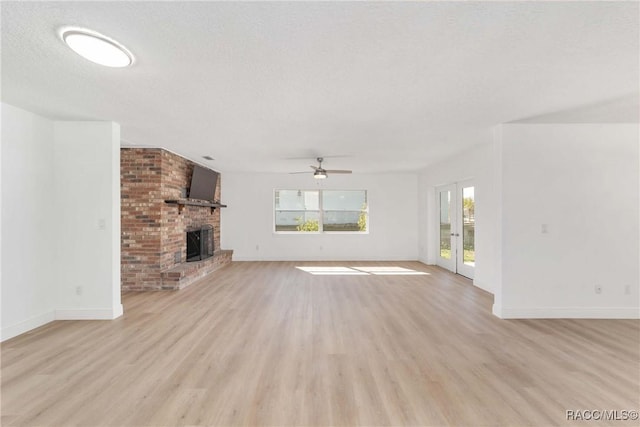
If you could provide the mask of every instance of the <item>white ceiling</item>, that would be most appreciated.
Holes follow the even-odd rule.
[[[2,101],[52,118],[69,119],[112,120],[121,123],[123,145],[161,146],[222,171],[286,172],[305,169],[312,161],[287,158],[322,155],[344,155],[349,157],[327,159],[326,168],[351,168],[356,172],[416,170],[489,138],[491,126],[507,122],[603,121],[608,123],[639,120],[639,23],[638,2],[420,2],[222,3],[200,2],[37,2],[2,2]],[[134,66],[127,69],[108,69],[81,59],[61,42],[56,31],[65,24],[86,27],[111,37],[128,47],[137,58]],[[216,160],[207,163],[201,156],[212,155]]]

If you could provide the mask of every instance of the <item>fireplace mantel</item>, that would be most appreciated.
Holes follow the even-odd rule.
[[[168,204],[173,204],[178,206],[178,213],[181,214],[184,206],[194,206],[207,207],[211,208],[211,213],[217,208],[224,208],[228,206],[217,202],[212,202],[195,200],[183,199],[169,199],[164,202]]]

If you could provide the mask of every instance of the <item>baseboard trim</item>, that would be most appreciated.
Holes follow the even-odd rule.
[[[115,308],[93,309],[61,309],[55,310],[55,320],[111,320],[123,315],[123,308],[122,304],[118,304]]]
[[[51,322],[55,320],[55,311],[49,311],[32,317],[13,325],[2,328],[0,341],[4,341],[27,332]]]
[[[114,319],[122,316],[124,313],[123,305],[121,304],[117,304],[117,306],[113,308],[113,312],[112,310],[113,315],[112,319]]]
[[[492,306],[492,314],[495,316],[499,318],[503,318],[502,311],[502,307],[494,302],[494,303]]]
[[[473,279],[473,284],[476,288],[477,287],[482,290],[492,294],[493,296],[494,292],[493,289],[487,284],[481,281],[479,281],[475,279]]]
[[[419,256],[417,260],[418,261],[426,265],[434,265],[430,263],[428,257],[423,257]]]
[[[538,307],[533,307],[501,308],[494,305],[493,310],[493,314],[504,319],[531,319],[554,318],[596,319],[640,319],[640,308],[636,307]]]
[[[28,332],[39,327],[56,320],[111,320],[119,317],[123,315],[123,304],[119,304],[112,309],[73,309],[53,310],[30,318],[13,325],[5,327],[0,330],[0,342],[5,341],[17,336]]]
[[[232,261],[235,262],[258,262],[262,261],[267,262],[285,262],[289,261],[294,262],[315,262],[319,261],[334,262],[353,262],[358,261],[365,262],[369,261],[376,262],[382,261],[399,262],[412,262],[419,261],[415,258],[408,258],[404,257],[392,258],[387,257],[379,258],[366,257],[362,258],[355,258],[351,257],[347,258],[327,258],[327,256],[309,257],[298,257],[294,256],[288,257],[260,257],[262,258],[239,256],[234,253]]]

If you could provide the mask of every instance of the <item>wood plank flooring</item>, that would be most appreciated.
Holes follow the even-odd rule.
[[[491,315],[492,296],[472,286],[469,280],[417,262],[352,263],[237,262],[178,292],[127,293],[123,297],[125,316],[112,321],[57,321],[2,344],[2,426],[476,426],[637,425],[633,422],[566,422],[566,410],[640,410],[640,321],[628,320],[500,320]],[[427,274],[368,274],[360,270],[328,271],[331,267],[404,268]],[[299,266],[311,267],[317,274],[301,270]]]

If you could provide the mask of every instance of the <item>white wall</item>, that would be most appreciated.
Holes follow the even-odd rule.
[[[57,318],[72,319],[110,319],[122,315],[122,306],[120,300],[120,147],[120,126],[110,122],[54,122],[54,154],[55,206],[61,207],[56,218],[56,260],[58,280],[57,297]]]
[[[1,103],[2,141],[2,186],[1,190],[2,208],[2,340],[54,320],[56,289],[53,257],[55,253],[54,240],[56,229],[54,218],[56,205],[53,194],[53,122],[33,114]]]
[[[499,219],[500,200],[499,185],[499,147],[488,133],[486,140],[469,150],[424,170],[419,177],[419,218],[420,224],[419,259],[426,264],[435,264],[439,245],[438,206],[436,202],[435,187],[472,178],[475,186],[475,215],[476,223],[475,234],[476,264],[473,284],[494,294],[499,283],[500,265],[497,238],[500,226]]]
[[[639,317],[639,152],[638,125],[610,124],[515,124],[502,126],[502,301],[494,306],[494,314],[503,317]],[[595,285],[602,285],[602,294],[596,294],[594,290]],[[546,224],[549,233],[541,233],[542,224]]]
[[[2,103],[2,243],[1,272],[2,290],[1,339],[5,340],[55,319],[90,318],[112,318],[121,315],[119,267],[120,234],[119,189],[119,126],[110,123],[98,122],[55,122]],[[105,219],[105,230],[98,230],[99,219]],[[77,296],[77,286],[83,287]]]
[[[389,174],[332,176],[320,183],[308,175],[223,173],[221,201],[229,206],[221,210],[221,244],[223,249],[234,249],[233,260],[416,260],[418,255],[417,208],[417,176],[413,174]],[[318,188],[368,190],[369,214],[369,234],[331,234],[307,235],[277,234],[273,232],[274,189],[314,189]]]
[[[3,194],[2,189],[2,158],[3,144],[1,143],[2,139],[2,119],[0,118],[0,330],[1,332],[2,326],[2,318],[3,314],[2,307],[2,276],[3,278],[2,269],[2,219],[3,217],[2,212],[2,205],[3,199],[1,196]],[[3,109],[5,107],[0,104],[0,109]],[[0,332],[0,342],[2,337]],[[0,117],[1,117],[1,110],[0,112]]]

